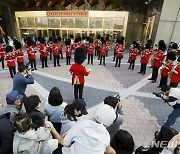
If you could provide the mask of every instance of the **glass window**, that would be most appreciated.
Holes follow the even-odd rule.
[[[26,28],[27,26],[27,22],[26,18],[20,18],[20,24],[21,28]]]
[[[60,18],[49,18],[48,21],[49,28],[60,28]]]
[[[37,18],[36,19],[36,23],[37,27],[39,27],[46,28],[47,26],[47,18],[45,17],[39,17]]]
[[[73,28],[74,27],[73,20],[75,18],[62,18],[61,23],[62,21],[61,26],[63,28]]]
[[[103,26],[104,24],[103,28],[108,29],[113,29],[113,18],[104,18],[103,21]]]
[[[103,19],[101,18],[89,18],[89,28],[97,28],[95,29],[101,28],[102,29],[103,28],[103,24],[101,23],[103,23]]]
[[[124,22],[124,18],[114,18],[114,29],[123,29]]]
[[[29,27],[32,28],[30,27],[35,27],[35,23],[34,18],[27,18],[28,27]]]
[[[75,28],[88,28],[88,18],[75,18]]]

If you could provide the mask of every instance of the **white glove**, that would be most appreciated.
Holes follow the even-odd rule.
[[[88,69],[89,72],[91,72],[91,69]]]

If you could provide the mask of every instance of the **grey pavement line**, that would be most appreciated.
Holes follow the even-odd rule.
[[[67,79],[62,77],[57,76],[47,73],[43,72],[36,70],[38,71],[33,72],[33,73],[43,76],[53,79],[66,82],[70,83],[73,81],[71,79]],[[96,88],[97,89],[110,91],[119,93],[119,92],[124,90],[127,88],[118,89],[120,88],[110,88],[99,86],[93,84],[85,83],[86,88],[87,87]]]
[[[157,97],[151,93],[141,92],[136,91],[134,94],[131,95],[136,96],[145,97],[150,98],[159,99],[161,99]]]

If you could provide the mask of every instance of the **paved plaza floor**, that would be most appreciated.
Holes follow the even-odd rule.
[[[87,69],[91,69],[92,71],[88,77],[84,77],[86,81],[84,91],[84,99],[87,105],[87,109],[91,112],[101,103],[103,102],[104,98],[110,95],[112,96],[120,94],[121,98],[121,102],[123,107],[124,113],[124,122],[120,128],[128,130],[133,136],[136,144],[136,146],[143,145],[148,145],[153,138],[154,133],[157,129],[158,131],[157,124],[162,125],[172,110],[172,108],[166,104],[160,99],[156,98],[152,93],[153,91],[157,92],[161,90],[157,87],[159,83],[159,77],[156,83],[150,83],[148,79],[151,75],[151,68],[147,67],[147,73],[143,75],[137,73],[140,69],[140,55],[136,61],[135,70],[128,70],[129,64],[128,62],[127,64],[128,54],[125,54],[120,68],[118,67],[114,67],[115,63],[112,61],[114,52],[110,51],[109,55],[106,59],[106,66],[100,66],[96,56],[94,58],[94,65],[87,65],[87,59],[84,63]],[[60,88],[63,97],[65,102],[70,103],[74,100],[73,91],[73,87],[71,83],[71,76],[68,70],[69,70],[70,66],[65,65],[65,58],[60,60],[61,67],[53,67],[53,60],[48,60],[49,68],[42,69],[39,60],[39,56],[37,56],[38,70],[33,72],[33,75],[36,81],[34,85],[29,85],[26,92],[27,95],[35,94],[39,95],[42,101],[41,110],[43,111],[44,104],[47,100],[48,95],[50,90],[55,86]],[[5,97],[8,92],[12,89],[12,80],[7,69],[3,70],[0,70],[0,103],[6,105],[5,101]],[[180,131],[180,119],[178,119],[173,127]],[[71,63],[73,63],[73,59],[71,59]],[[26,62],[27,60],[27,54],[26,56]]]

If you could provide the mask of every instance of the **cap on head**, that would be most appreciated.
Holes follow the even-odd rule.
[[[12,101],[13,102],[19,99],[23,98],[23,96],[22,95],[18,95],[20,94],[16,91],[12,91],[10,92],[6,95],[6,99],[8,99]]]
[[[104,104],[105,105],[102,105],[98,108],[96,110],[94,114],[94,118],[95,118],[97,122],[101,123],[106,126],[110,126],[114,121],[116,118],[116,114],[114,109],[108,105]]]
[[[85,115],[88,114],[88,113],[86,109],[86,105],[84,100],[80,99],[76,99],[76,101],[75,99],[73,103],[74,105],[77,110],[81,110],[81,113]]]

